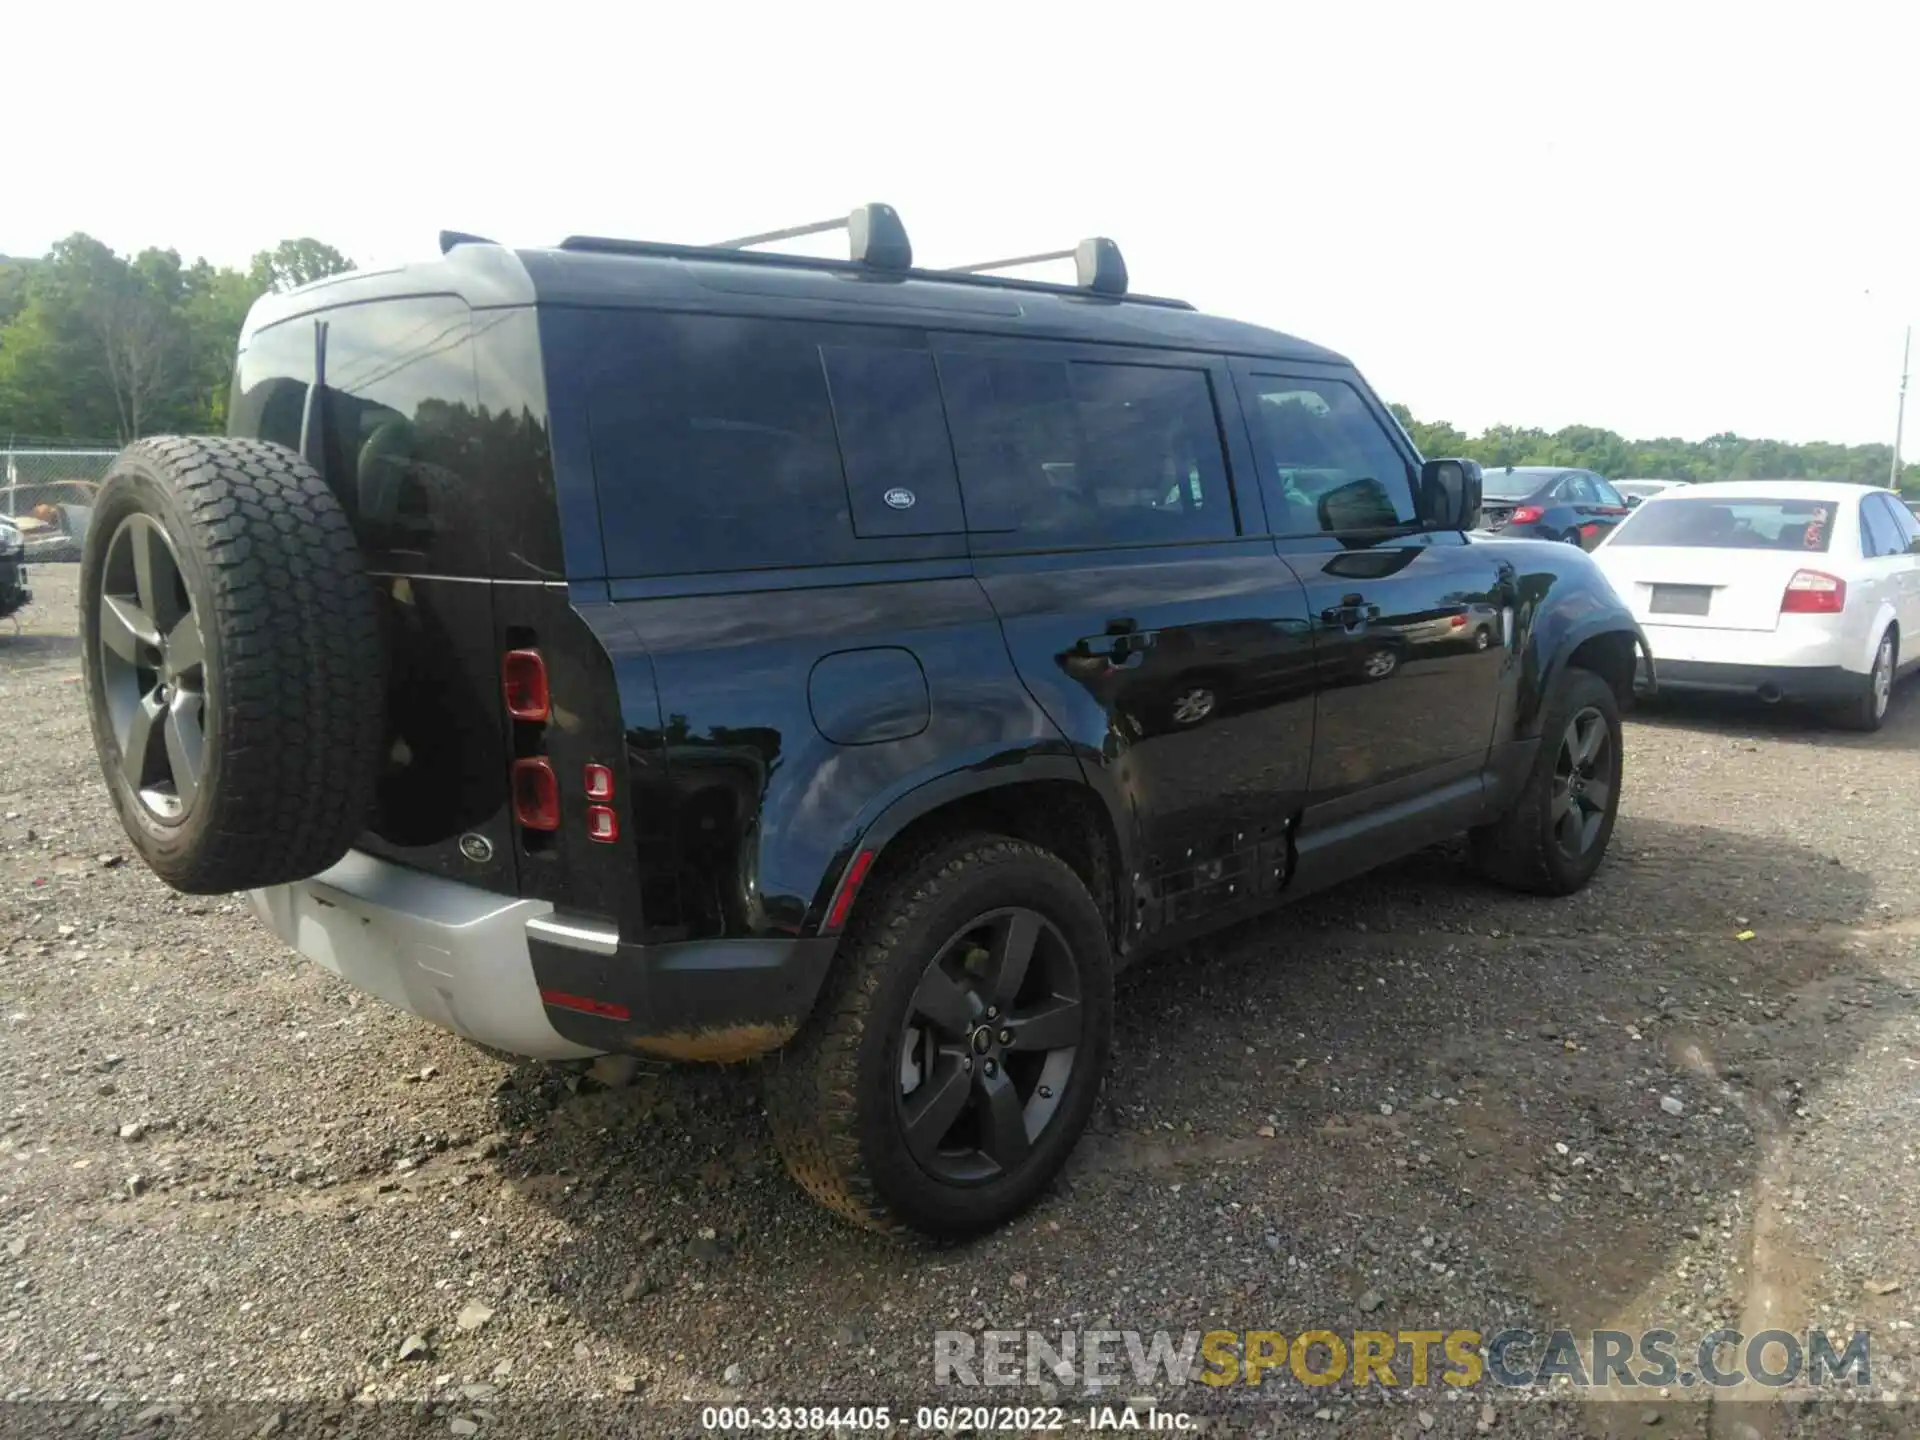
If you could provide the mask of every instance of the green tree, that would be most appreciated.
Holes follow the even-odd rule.
[[[302,237],[283,241],[272,250],[259,252],[253,259],[250,275],[257,293],[289,290],[316,280],[354,269],[353,262],[329,245],[310,237]]]
[[[185,263],[176,251],[151,248],[126,258],[90,236],[78,233],[58,243],[43,260],[0,260],[0,435],[122,439],[169,431],[201,432],[223,428],[234,348],[248,309],[261,294],[352,267],[333,247],[303,237],[259,254],[245,272],[197,261]]]
[[[1827,442],[1788,443],[1721,432],[1696,442],[1673,437],[1632,442],[1607,429],[1573,425],[1554,432],[1503,425],[1490,426],[1478,436],[1468,436],[1449,423],[1418,421],[1406,406],[1389,407],[1425,456],[1464,455],[1490,467],[1512,465],[1560,465],[1590,469],[1607,476],[1690,480],[1815,478],[1884,486],[1892,463],[1892,447],[1882,444],[1848,446]],[[1920,462],[1902,465],[1901,487],[1920,494]]]

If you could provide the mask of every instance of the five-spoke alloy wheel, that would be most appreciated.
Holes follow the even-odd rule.
[[[164,529],[148,514],[129,514],[109,539],[99,578],[99,682],[126,782],[152,817],[163,824],[179,824],[193,804],[204,765],[206,696],[205,646],[178,555]]]
[[[931,1174],[952,1184],[970,1184],[1015,1173],[1031,1153],[1033,1141],[1053,1118],[1071,1084],[1084,1021],[1078,969],[1072,950],[1055,925],[1033,909],[1015,908],[986,913],[963,926],[930,961],[913,995],[901,1042],[900,1118],[910,1153]]]
[[[1030,1204],[1055,1177],[1092,1112],[1106,1059],[1112,1019],[1109,931],[1083,877],[1060,857],[1027,841],[976,833],[908,849],[863,891],[818,1008],[798,1037],[768,1064],[766,1095],[771,1127],[792,1175],[816,1198],[857,1223],[883,1229],[906,1226],[941,1238],[991,1230]]]

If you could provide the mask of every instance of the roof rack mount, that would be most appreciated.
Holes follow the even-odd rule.
[[[905,271],[912,267],[912,252],[909,238],[897,211],[885,204],[873,203],[858,207],[842,218],[807,223],[718,242],[707,248],[735,250],[844,229],[849,235],[849,260],[880,270]]]
[[[1124,259],[1116,242],[1104,237],[1093,237],[1081,241],[1073,248],[1032,254],[993,261],[950,267],[953,273],[975,274],[1021,267],[1037,263],[1071,258],[1075,261],[1078,286],[1099,295],[1124,296],[1128,291],[1128,275]]]

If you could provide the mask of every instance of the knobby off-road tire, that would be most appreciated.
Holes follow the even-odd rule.
[[[81,559],[81,621],[84,672],[95,746],[110,793],[134,848],[176,890],[207,895],[305,879],[338,861],[368,819],[384,731],[385,665],[372,590],[344,509],[311,467],[288,449],[252,439],[160,437],[138,441],[121,453],[101,488]]]
[[[1617,697],[1601,675],[1572,666],[1563,672],[1548,702],[1542,723],[1540,746],[1533,769],[1512,808],[1497,821],[1469,832],[1472,861],[1483,876],[1509,887],[1542,895],[1567,895],[1586,886],[1603,858],[1617,817],[1622,775],[1622,730]],[[1583,802],[1598,795],[1595,786],[1605,786],[1604,803],[1591,830],[1581,836],[1586,843],[1571,854],[1567,842],[1569,805],[1580,820]],[[1598,734],[1605,749],[1583,768],[1569,754],[1569,746]],[[1571,771],[1586,770],[1573,785]]]
[[[1112,969],[1106,925],[1080,878],[1058,857],[1023,841],[975,834],[934,844],[896,862],[861,899],[816,1014],[796,1041],[766,1064],[765,1094],[772,1131],[791,1174],[814,1198],[856,1224],[883,1231],[908,1227],[938,1238],[956,1238],[992,1229],[1033,1203],[1057,1174],[1092,1113],[1106,1062],[1112,1022]],[[975,918],[1014,910],[1041,917],[1056,956],[1070,951],[1081,1013],[1065,1085],[1022,1161],[1004,1173],[960,1181],[937,1172],[951,1159],[918,1160],[908,1142],[902,1094],[905,1032],[931,968]],[[982,1073],[991,1055],[968,1061],[970,1076]],[[1015,1070],[1001,1055],[1003,1079]],[[941,1073],[930,1063],[926,1085]]]

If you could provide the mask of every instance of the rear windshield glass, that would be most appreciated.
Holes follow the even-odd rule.
[[[1721,498],[1664,496],[1643,506],[1619,528],[1610,544],[1616,546],[1711,548],[1825,552],[1829,548],[1836,506],[1830,501],[1725,497]]]
[[[1526,499],[1542,488],[1549,478],[1549,474],[1536,471],[1509,471],[1502,469],[1490,469],[1483,472],[1483,497],[1505,500]]]

